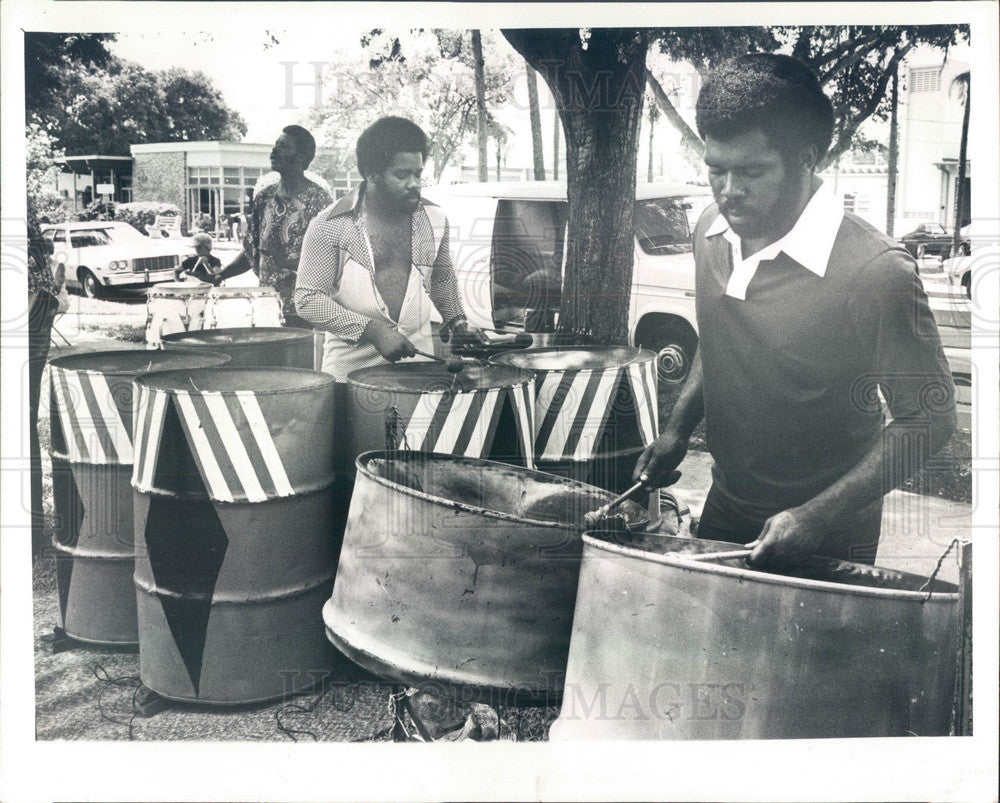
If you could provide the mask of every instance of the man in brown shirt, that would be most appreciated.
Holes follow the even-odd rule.
[[[878,542],[883,495],[920,469],[947,442],[955,427],[954,388],[936,327],[912,258],[896,243],[844,209],[814,171],[831,143],[833,110],[811,70],[788,56],[754,53],[724,64],[705,84],[697,102],[697,124],[705,143],[705,161],[716,202],[702,216],[695,230],[696,298],[700,343],[691,374],[659,438],[642,455],[635,470],[655,486],[682,461],[691,432],[704,416],[707,442],[714,459],[713,481],[698,529],[699,537],[750,544],[750,563],[786,563],[808,553],[873,563]],[[893,421],[886,426],[879,395],[886,400]]]

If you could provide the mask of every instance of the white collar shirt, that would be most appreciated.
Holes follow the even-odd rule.
[[[778,240],[744,259],[742,253],[742,244],[739,237],[730,227],[724,216],[720,213],[706,231],[705,237],[722,235],[729,243],[732,255],[733,270],[728,280],[725,295],[744,301],[748,287],[762,261],[773,260],[782,252],[799,264],[819,277],[824,277],[836,237],[844,216],[843,207],[824,182],[814,193],[791,230]]]

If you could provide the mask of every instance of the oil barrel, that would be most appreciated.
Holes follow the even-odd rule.
[[[164,349],[180,348],[185,349],[205,348],[227,354],[231,357],[230,367],[253,367],[268,366],[313,369],[313,330],[288,327],[241,327],[239,328],[215,329],[167,334],[162,337],[162,345]]]
[[[555,704],[561,695],[580,563],[583,515],[614,498],[608,491],[553,475],[503,463],[435,453],[367,451],[357,459],[357,477],[332,596],[322,612],[330,641],[351,660],[376,675],[464,701],[481,700],[514,704]],[[619,509],[632,526],[643,527],[650,521],[646,510],[627,501]]]
[[[52,472],[55,515],[53,544],[56,551],[57,584],[63,630],[77,641],[117,645],[134,645],[137,641],[136,607],[132,581],[134,558],[132,492],[130,486],[134,450],[133,431],[133,378],[139,373],[166,368],[216,366],[228,362],[228,356],[206,350],[165,352],[146,350],[87,351],[50,360],[51,400],[50,404]]]
[[[347,429],[343,465],[353,470],[355,458],[364,451],[405,449],[446,453],[513,463],[533,468],[533,434],[534,378],[531,372],[510,367],[470,363],[457,373],[450,373],[439,362],[407,362],[369,367],[353,371],[347,377],[345,422]]]
[[[491,363],[531,370],[535,375],[535,465],[539,469],[619,492],[628,489],[639,454],[658,434],[656,356],[654,352],[631,347],[555,347],[504,352],[491,358]]]
[[[816,557],[783,574],[749,568],[744,557],[712,558],[705,554],[734,549],[734,545],[696,539],[662,538],[631,543],[619,534],[586,532],[562,707],[549,739],[781,739],[948,735],[957,662],[958,598],[954,584],[882,568]]]
[[[135,592],[138,600],[140,676],[143,683],[166,699],[219,704],[248,703],[275,698],[315,684],[330,669],[332,653],[324,636],[321,610],[330,593],[340,544],[335,525],[338,504],[334,466],[334,378],[316,371],[288,368],[226,368],[148,373],[137,380],[137,450],[133,477],[136,544]]]

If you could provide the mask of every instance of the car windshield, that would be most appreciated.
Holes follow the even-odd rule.
[[[664,255],[688,253],[692,250],[691,237],[687,210],[692,206],[683,199],[675,198],[658,198],[638,201],[635,206],[634,223],[636,237],[640,246],[645,253],[652,255]]]
[[[111,240],[106,229],[86,229],[71,232],[71,244],[73,248],[79,248],[110,245]]]
[[[147,241],[147,237],[131,225],[118,225],[120,226],[109,227],[103,231],[115,242],[118,243]]]

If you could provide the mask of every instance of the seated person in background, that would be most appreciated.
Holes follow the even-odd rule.
[[[222,271],[221,259],[211,254],[212,246],[212,239],[208,234],[201,232],[193,236],[193,241],[196,254],[184,259],[174,272],[174,280],[179,280],[186,275],[218,287],[222,280],[220,275]]]

